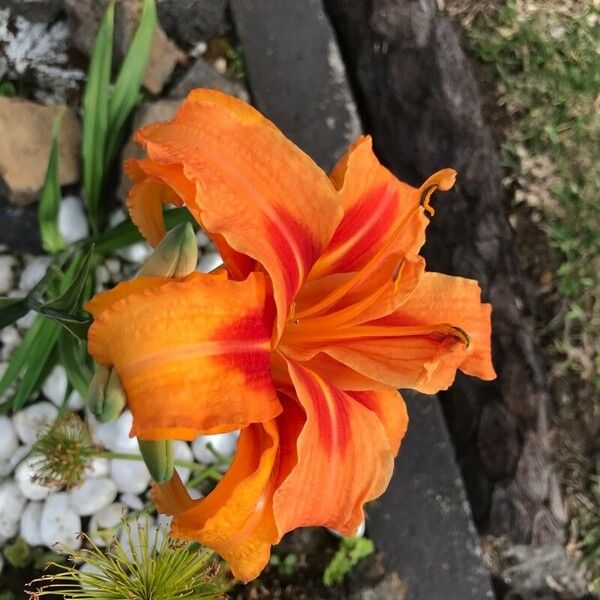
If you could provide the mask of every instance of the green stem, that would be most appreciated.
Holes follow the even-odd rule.
[[[175,459],[174,464],[180,467],[186,468],[199,473],[205,473],[205,476],[209,476],[220,481],[222,475],[212,467],[207,467],[198,463]],[[113,459],[126,460],[143,461],[143,457],[141,455],[132,453],[105,451],[94,451],[90,454],[93,456]],[[215,473],[219,476],[217,477],[214,473]]]

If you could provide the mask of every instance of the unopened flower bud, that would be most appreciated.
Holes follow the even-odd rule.
[[[109,368],[104,366],[100,366],[91,381],[88,393],[88,405],[91,411],[100,422],[110,422],[116,420],[126,405],[127,401],[126,394],[119,376],[113,367]]]
[[[198,251],[196,237],[192,226],[188,222],[176,226],[168,232],[139,271],[138,276],[148,276],[182,278],[193,272],[196,268],[198,260]]]
[[[174,460],[173,445],[171,440],[142,440],[138,438],[138,442],[141,453],[145,463],[153,479],[158,483],[164,483],[170,480],[173,475],[174,469]]]

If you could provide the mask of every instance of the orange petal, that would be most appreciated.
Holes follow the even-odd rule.
[[[328,341],[308,343],[285,349],[289,355],[306,360],[322,352],[366,377],[394,387],[415,389],[427,393],[434,393],[451,385],[458,369],[485,380],[493,379],[495,374],[491,361],[491,305],[480,303],[480,289],[476,281],[433,273],[424,273],[415,289],[393,314],[352,329],[339,331],[337,340],[331,335]],[[468,344],[462,339],[466,333]]]
[[[280,331],[287,316],[290,305],[312,266],[328,243],[341,216],[341,207],[338,195],[327,177],[312,160],[287,139],[273,124],[244,102],[212,90],[195,90],[185,100],[173,121],[149,126],[136,133],[135,140],[146,147],[152,161],[164,166],[181,165],[186,178],[195,184],[195,193],[181,198],[210,234],[218,234],[236,251],[254,258],[262,264],[272,280]],[[142,219],[136,217],[136,223],[142,224]]]
[[[325,252],[314,267],[309,278],[314,279],[331,273],[361,271],[382,249],[394,242],[389,251],[400,256],[416,256],[425,241],[425,231],[428,221],[420,204],[422,191],[400,181],[378,161],[372,150],[372,139],[367,136],[359,138],[334,168],[331,178],[339,192],[344,206],[344,216]]]
[[[181,281],[142,277],[121,284],[111,291],[98,296],[88,304],[88,310],[94,311],[95,319],[89,333],[89,350],[99,364],[114,365],[124,385],[134,420],[131,434],[148,439],[181,438],[192,439],[198,434],[229,430],[274,418],[281,410],[273,386],[269,369],[270,339],[272,334],[273,310],[265,294],[265,277],[259,273],[252,274],[243,282],[226,281],[223,276],[194,273]]]
[[[167,484],[153,484],[153,499],[160,511],[173,515],[172,532],[175,537],[196,540],[219,553],[228,563],[235,577],[243,581],[248,581],[258,576],[269,560],[271,546],[279,537],[273,518],[272,496],[277,464],[279,438],[275,421],[262,424],[254,424],[242,430],[234,460],[229,470],[213,491],[206,498],[192,501],[177,475]]]
[[[276,524],[281,533],[303,526],[321,525],[334,528],[347,535],[354,533],[364,517],[363,504],[381,494],[387,486],[393,469],[393,454],[386,431],[376,411],[348,394],[331,386],[319,376],[297,364],[290,362],[289,367],[300,405],[305,413],[305,420],[296,443],[296,463],[278,486],[273,499],[273,508]],[[288,417],[286,408],[280,419]],[[282,442],[290,437],[282,435]]]

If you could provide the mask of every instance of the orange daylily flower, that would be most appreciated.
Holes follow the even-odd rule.
[[[449,387],[458,370],[485,379],[495,378],[490,349],[490,305],[480,303],[480,289],[475,281],[425,271],[419,251],[424,241],[432,191],[452,187],[456,174],[449,169],[438,172],[417,189],[397,180],[374,156],[369,136],[358,139],[329,176],[250,105],[215,91],[194,90],[171,121],[148,126],[135,133],[135,140],[147,150],[148,158],[126,162],[125,169],[134,183],[127,203],[133,220],[153,246],[165,235],[162,204],[185,205],[217,244],[225,265],[212,274],[195,273],[183,279],[138,277],[92,299],[86,308],[95,316],[89,335],[89,351],[100,364],[114,366],[123,382],[134,419],[131,434],[144,439],[193,439],[198,435],[242,429],[237,452],[228,472],[208,497],[192,501],[178,475],[153,489],[158,509],[173,516],[173,535],[200,541],[224,556],[237,578],[247,581],[257,576],[268,562],[271,546],[294,527],[321,525],[351,535],[363,520],[363,505],[385,491],[408,419],[398,388],[410,388],[430,394]]]

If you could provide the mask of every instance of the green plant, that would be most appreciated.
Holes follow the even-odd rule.
[[[73,388],[85,396],[92,373],[91,364],[86,351],[84,340],[89,321],[81,307],[94,291],[96,268],[106,256],[143,238],[129,219],[109,230],[101,231],[100,200],[108,171],[113,162],[129,116],[141,97],[140,88],[156,24],[155,0],[144,0],[140,23],[114,84],[110,84],[112,57],[114,2],[109,5],[96,39],[90,63],[83,105],[83,132],[82,149],[84,194],[93,237],[67,247],[58,229],[58,218],[61,196],[58,173],[57,139],[60,117],[54,123],[52,145],[44,184],[40,199],[38,217],[41,238],[44,249],[52,255],[52,263],[44,280],[24,298],[0,298],[0,329],[15,322],[32,310],[39,314],[9,361],[8,367],[0,379],[0,398],[15,384],[17,389],[11,403],[0,404],[0,412],[19,409],[35,394],[54,365],[59,362],[66,368],[69,384],[65,401]],[[164,213],[167,228],[192,220],[186,209],[174,209]]]
[[[363,537],[346,537],[341,539],[339,547],[332,559],[325,569],[323,577],[323,581],[325,585],[330,586],[341,582],[348,573],[357,565],[359,561],[373,553],[375,549],[373,543],[370,539]]]
[[[270,565],[276,568],[278,573],[280,577],[286,578],[291,576],[296,569],[298,561],[297,554],[291,553],[282,558],[278,554],[273,554],[270,559]]]
[[[78,551],[64,550],[69,560],[73,564],[83,563],[84,568],[79,569],[74,566],[52,563],[52,567],[58,570],[58,574],[48,574],[30,584],[29,599],[48,597],[77,599],[152,600],[174,600],[179,597],[197,600],[222,598],[231,585],[229,580],[219,575],[212,553],[193,544],[178,544],[154,528],[147,515],[140,523],[125,522],[123,526],[127,535],[126,545],[116,540],[107,553],[96,546],[87,535],[82,536],[89,547]]]

